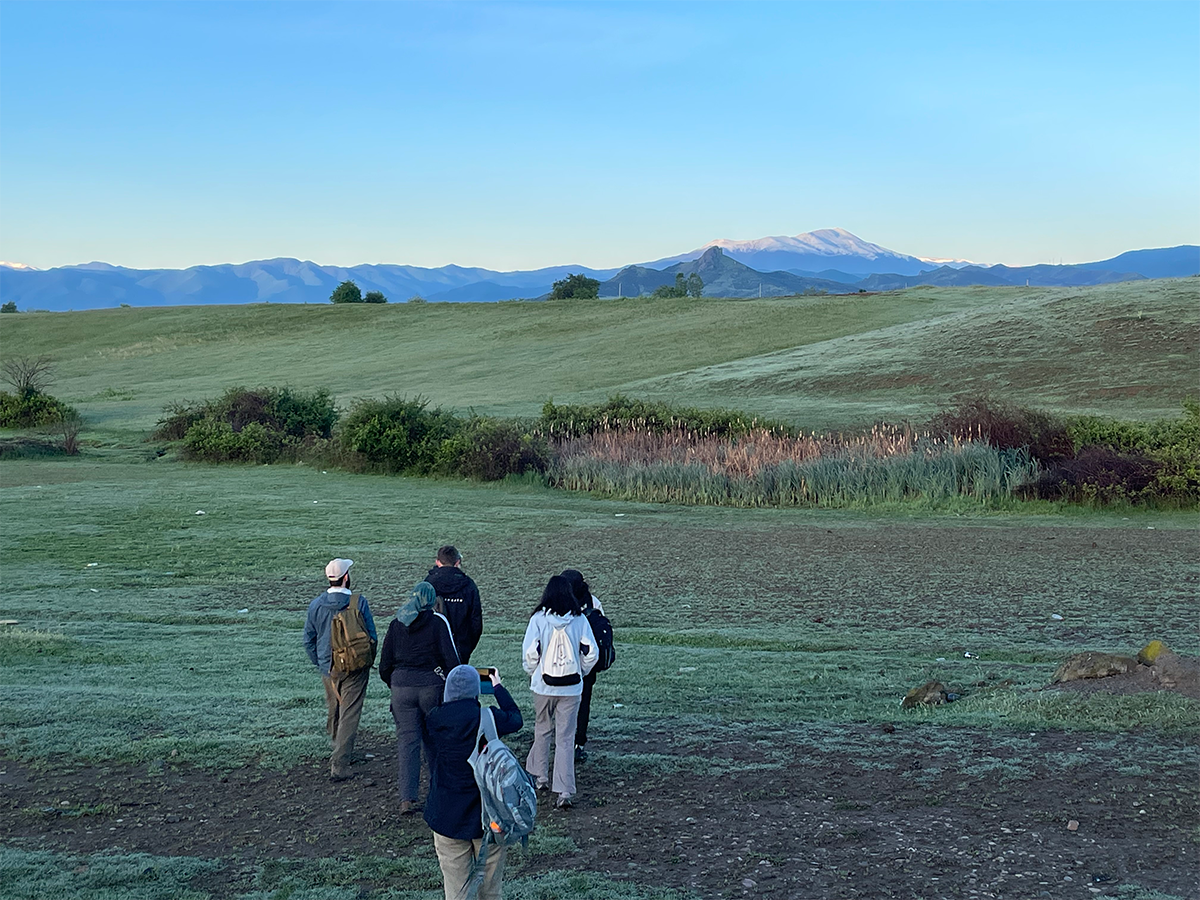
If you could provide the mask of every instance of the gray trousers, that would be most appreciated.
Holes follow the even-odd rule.
[[[480,849],[482,839],[470,840],[455,839],[434,832],[434,845],[443,878],[445,900],[465,900],[467,893],[466,887],[472,865]],[[483,879],[478,895],[479,900],[502,900],[502,885],[503,869],[507,848],[503,845],[491,845],[488,850]]]
[[[332,749],[330,762],[331,774],[342,774],[349,766],[371,669],[367,667],[357,672],[348,674],[335,672],[323,676],[327,706],[327,717],[326,730],[332,741]]]
[[[541,783],[549,780],[550,748],[552,731],[554,735],[554,766],[551,787],[556,794],[574,795],[576,791],[574,764],[574,746],[577,718],[581,700],[580,696],[552,696],[534,693],[535,720],[534,739],[525,763],[525,769]]]
[[[420,781],[422,748],[425,743],[425,720],[429,713],[440,705],[443,693],[443,686],[420,686],[392,685],[391,690],[391,710],[396,726],[398,754],[398,787],[400,800],[417,801]]]

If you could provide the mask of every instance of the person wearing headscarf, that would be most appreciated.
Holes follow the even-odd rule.
[[[396,726],[398,757],[398,784],[401,814],[411,814],[420,810],[418,795],[421,769],[421,752],[427,717],[441,703],[446,675],[460,663],[446,618],[433,610],[437,599],[434,587],[424,581],[416,585],[390,625],[385,637],[379,663],[379,676],[391,689],[391,710]]]
[[[442,704],[428,715],[427,726],[430,752],[431,784],[423,818],[434,833],[434,845],[443,877],[445,900],[465,900],[472,867],[479,853],[483,839],[482,802],[478,785],[468,760],[474,748],[480,724],[480,671],[473,666],[459,665],[447,675]],[[523,725],[522,715],[510,694],[502,685],[498,670],[492,668],[488,673],[499,708],[491,708],[499,736],[517,732]],[[478,900],[501,900],[503,870],[507,847],[503,844],[490,846],[486,858]]]

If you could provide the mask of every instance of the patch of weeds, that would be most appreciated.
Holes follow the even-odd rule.
[[[960,770],[961,774],[978,778],[999,776],[1001,782],[1009,780],[1027,780],[1033,777],[1034,773],[1031,769],[1010,761],[991,756],[979,756],[971,764],[963,766]]]
[[[117,654],[101,651],[63,633],[13,627],[0,630],[0,666],[7,667],[47,661],[58,663],[68,660],[79,665],[97,664],[120,665],[125,661]]]
[[[65,807],[59,806],[34,808],[26,807],[21,810],[21,814],[43,816],[54,816],[66,818],[112,815],[119,813],[119,804],[102,802],[100,803]]]
[[[1120,900],[1185,900],[1177,895],[1164,893],[1132,884],[1121,884],[1110,892],[1107,892],[1107,896]]]
[[[401,857],[359,856],[308,860],[286,859],[271,859],[262,864],[255,879],[257,887],[272,891],[338,887],[352,887],[356,889],[363,883],[385,884],[389,882],[404,882],[414,889],[432,889],[441,886],[440,868],[431,851],[425,855],[412,854]]]
[[[61,854],[44,851],[24,851],[0,847],[0,879],[6,900],[42,900],[51,896],[57,900],[105,900],[116,896],[126,900],[209,900],[208,892],[197,891],[189,886],[196,877],[219,870],[223,863],[190,857],[160,857],[137,853],[127,854],[114,852],[85,855]]]

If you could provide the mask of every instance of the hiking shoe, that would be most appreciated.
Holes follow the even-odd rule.
[[[536,787],[537,791],[542,792],[548,792],[551,786],[549,781],[545,780],[538,780]]]
[[[574,761],[577,763],[583,763],[587,761],[588,755],[586,750],[581,746],[575,746],[574,751]]]
[[[571,795],[565,794],[560,794],[555,803],[555,808],[562,810],[570,809],[573,805],[573,799]]]
[[[402,816],[412,815],[422,811],[422,806],[418,800],[401,800],[399,807],[399,814]]]

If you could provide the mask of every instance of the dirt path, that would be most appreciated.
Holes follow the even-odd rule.
[[[1027,738],[1035,749],[1021,754],[1020,763],[1035,775],[1008,784],[1001,773],[1016,751],[1003,735],[958,732],[955,753],[925,748],[923,734],[901,730],[887,736],[895,751],[871,768],[823,750],[801,733],[791,736],[793,752],[779,769],[777,752],[768,760],[757,743],[716,735],[706,756],[733,772],[724,775],[609,773],[602,746],[580,770],[581,800],[573,811],[544,813],[547,831],[572,837],[579,853],[534,858],[523,873],[574,868],[711,897],[801,898],[922,897],[1091,898],[1135,885],[1190,899],[1200,897],[1196,836],[1200,813],[1195,771],[1129,771],[1123,766],[1066,764],[1064,760],[1105,759],[1112,737],[1044,732]],[[359,748],[373,754],[334,803],[320,763],[282,773],[247,767],[224,774],[168,766],[156,772],[129,766],[30,768],[0,760],[0,844],[83,853],[110,849],[225,859],[231,865],[194,883],[218,894],[251,889],[252,868],[267,861],[328,856],[332,837],[344,853],[399,854],[430,839],[420,818],[401,818],[392,811],[394,747],[388,737],[366,734]],[[642,734],[637,752],[674,754],[670,732]],[[1159,752],[1187,752],[1183,739],[1175,747],[1156,738]],[[879,728],[850,728],[865,740],[884,734]],[[770,736],[770,744],[790,738],[783,732]]]

